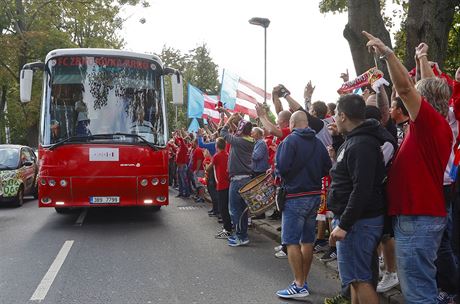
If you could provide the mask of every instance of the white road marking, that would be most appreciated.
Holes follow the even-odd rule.
[[[88,208],[84,208],[83,210],[77,219],[77,220],[74,225],[75,226],[82,226],[84,220],[87,214],[88,210]]]
[[[42,301],[46,296],[52,284],[64,262],[74,242],[73,240],[67,240],[63,245],[61,249],[53,262],[32,296],[29,301]]]

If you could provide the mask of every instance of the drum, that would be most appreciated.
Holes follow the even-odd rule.
[[[275,205],[275,196],[276,190],[273,182],[273,178],[271,173],[266,173],[268,174],[258,176],[250,181],[244,186],[239,190],[240,195],[246,202],[248,204],[249,216],[256,216],[261,214],[271,208]]]

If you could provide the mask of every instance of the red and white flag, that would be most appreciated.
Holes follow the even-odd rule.
[[[220,93],[221,100],[225,108],[248,115],[253,118],[257,117],[255,106],[258,103],[264,103],[264,90],[252,84],[227,70],[224,69],[222,80],[221,95]],[[271,100],[271,94],[266,93],[266,99]]]
[[[211,120],[216,123],[219,123],[220,119],[220,114],[216,109],[216,108],[218,101],[218,96],[211,96],[204,94],[203,93],[204,99],[204,108],[202,118],[209,120]]]

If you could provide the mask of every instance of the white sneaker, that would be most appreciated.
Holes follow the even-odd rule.
[[[283,249],[281,248],[284,246],[280,245],[275,247],[274,246],[274,251],[277,252]]]
[[[382,293],[387,291],[391,289],[399,284],[399,280],[397,274],[397,273],[384,272],[384,274],[382,280],[378,283],[377,290],[378,293]]]
[[[285,259],[287,258],[287,254],[283,251],[282,250],[275,252],[275,256],[276,258]]]

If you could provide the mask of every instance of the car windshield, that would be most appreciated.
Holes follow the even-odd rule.
[[[165,125],[159,66],[153,61],[138,58],[134,59],[119,57],[66,56],[51,59],[48,63],[50,78],[48,82],[46,98],[46,104],[44,108],[43,141],[45,145],[54,144],[70,138],[84,138],[93,135],[122,133],[139,135],[151,144],[165,146]],[[124,142],[137,143],[142,142],[133,137],[124,137]],[[117,141],[116,136],[104,141]]]
[[[18,168],[19,162],[19,151],[18,149],[6,148],[0,148],[0,170],[5,169],[14,169]]]

